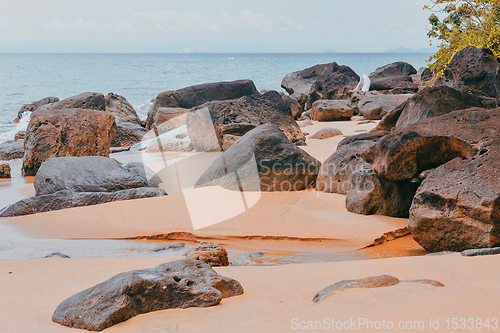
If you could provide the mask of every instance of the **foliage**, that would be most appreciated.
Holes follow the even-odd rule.
[[[470,45],[477,47],[485,47],[489,48],[494,52],[496,56],[500,56],[500,0],[432,0],[432,5],[423,8],[433,12],[429,19],[431,27],[428,33],[429,37],[440,41],[439,51],[428,60],[431,70],[435,71],[438,75],[442,75],[443,71],[457,52]]]

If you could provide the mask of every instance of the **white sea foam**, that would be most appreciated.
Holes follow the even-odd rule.
[[[2,143],[6,141],[13,140],[15,136],[15,134],[21,131],[26,131],[28,125],[31,117],[32,112],[25,112],[22,117],[18,124],[13,124],[11,129],[5,132],[1,133],[0,134],[0,143]]]

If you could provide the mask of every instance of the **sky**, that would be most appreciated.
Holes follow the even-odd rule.
[[[418,49],[430,46],[427,34],[429,12],[422,9],[424,5],[429,4],[430,0],[261,0],[184,0],[178,1],[162,0],[0,0],[0,52],[80,52],[131,53],[160,52],[164,53],[197,52],[245,53],[250,52],[297,52],[312,53],[328,51],[341,52],[380,52],[401,47]]]

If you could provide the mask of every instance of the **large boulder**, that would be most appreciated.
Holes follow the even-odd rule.
[[[24,140],[9,140],[11,141],[7,141],[0,144],[0,161],[3,160],[10,160],[23,158],[24,154]]]
[[[19,110],[16,118],[13,122],[18,123],[21,119],[22,118],[24,113],[28,112],[32,112],[44,105],[54,103],[59,101],[59,98],[55,97],[47,97],[40,100],[36,101],[32,103],[23,105],[20,110]]]
[[[179,108],[190,109],[211,101],[238,99],[244,96],[248,96],[259,93],[251,80],[237,80],[239,81],[209,83],[192,86],[173,91],[168,91],[160,93],[156,98],[146,121],[146,126],[149,130],[154,122],[159,108]]]
[[[500,90],[500,58],[496,57],[490,49],[484,48],[476,48],[472,46],[468,46],[457,53],[453,58],[444,72],[444,76],[440,78],[436,81],[435,86],[447,86],[459,90],[463,90],[475,94],[483,95],[492,99],[491,102],[497,106]]]
[[[138,125],[142,125],[141,121],[132,105],[122,96],[113,93],[109,93],[105,98],[105,111],[109,112],[115,116],[115,121],[118,123],[122,122],[125,123],[134,123]]]
[[[300,105],[306,109],[310,109],[315,101],[329,99],[335,100],[348,99],[360,81],[360,77],[348,66],[340,66],[336,62],[332,63],[319,65],[286,75],[282,81],[281,85],[294,99],[298,101]]]
[[[410,94],[381,94],[379,95],[373,95],[362,99],[358,102],[357,106],[359,113],[367,119],[374,120],[378,120],[382,119],[385,115],[399,105],[403,103],[414,95]]]
[[[196,182],[196,187],[211,186],[218,186],[237,191],[243,190],[248,191],[299,191],[314,186],[321,163],[291,142],[275,124],[267,123],[252,130],[245,135],[219,157],[212,164]]]
[[[120,122],[115,125],[117,126],[116,133],[111,142],[111,147],[128,147],[133,145],[139,142],[143,139],[144,135],[148,133],[148,130],[141,126],[136,123]]]
[[[422,120],[439,116],[458,110],[462,110],[474,107],[486,107],[483,100],[476,96],[444,86],[432,88],[425,88],[416,94],[404,103],[399,105],[389,112],[384,117],[374,130],[379,130],[390,131],[396,129],[400,129]]]
[[[240,98],[241,99],[226,101],[215,101],[204,104],[196,108],[192,109],[187,118],[187,127],[189,136],[196,150],[201,151],[214,151],[222,149],[225,150],[249,131],[256,127],[266,123],[272,123],[279,127],[289,140],[295,142],[306,139],[293,117],[289,105],[285,103],[280,95],[275,91],[270,91],[261,95],[257,94]]]
[[[393,181],[399,181],[410,180],[419,176],[422,172],[439,166],[457,157],[466,158],[472,158],[476,153],[481,143],[497,137],[500,124],[500,109],[493,110],[474,108],[449,113],[438,117],[427,119],[393,132],[379,140],[376,144],[370,147],[364,152],[363,157],[367,162],[372,163],[376,172]]]
[[[379,90],[377,91],[392,90],[396,89],[407,92],[418,92],[418,86],[413,81],[411,75],[417,74],[416,69],[410,64],[403,62],[396,62],[378,68],[368,76],[371,82],[370,90]]]
[[[374,214],[398,217],[407,217],[413,196],[419,184],[406,181],[396,182],[390,181],[375,172],[371,165],[362,159],[363,152],[389,133],[386,132],[373,132],[348,137],[339,143],[337,151],[328,158],[321,168],[316,185],[318,191],[330,193],[337,193],[346,195],[346,208],[351,212],[368,215]]]
[[[80,109],[43,109],[39,108],[32,116],[26,134],[24,159],[22,168],[25,176],[34,176],[42,163],[53,157],[76,156],[108,156],[112,138],[116,135],[116,125],[114,116],[107,112],[103,111]]]
[[[431,252],[450,251],[462,251],[467,249],[484,248],[491,248],[500,246],[500,141],[484,144],[478,155],[471,159],[465,159],[457,158],[441,166],[429,174],[416,193],[410,212],[409,226],[416,241],[427,250]]]
[[[85,92],[59,101],[54,103],[42,106],[36,110],[45,110],[49,109],[53,110],[68,109],[81,109],[96,110],[105,111],[106,109],[105,98],[103,94],[92,92]]]
[[[111,192],[76,192],[69,190],[64,190],[49,194],[32,197],[21,200],[0,210],[0,217],[11,217],[27,215],[64,209],[102,204],[111,202],[147,198],[164,196],[168,194],[163,189],[144,187],[136,188]]]
[[[348,101],[344,100],[319,100],[313,103],[311,112],[312,120],[321,121],[329,121],[350,120],[354,116],[354,112]]]
[[[119,162],[111,158],[96,156],[87,156],[85,157],[66,157],[52,158],[42,164],[39,169],[33,183],[36,195],[42,195],[54,193],[63,190],[69,190],[77,192],[111,192],[128,189],[148,186],[148,180],[146,177],[126,168]]]
[[[83,291],[63,301],[56,309],[52,317],[53,321],[65,326],[94,331],[101,331],[118,323],[123,322],[139,314],[174,308],[205,307],[217,305],[222,299],[243,294],[243,288],[238,282],[232,279],[220,276],[209,265],[199,261],[186,259],[163,264],[155,268],[138,270],[118,274],[104,282]]]

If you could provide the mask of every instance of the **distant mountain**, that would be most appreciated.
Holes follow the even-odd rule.
[[[405,47],[400,47],[396,49],[390,49],[383,52],[386,53],[430,53],[428,54],[436,53],[438,49],[437,47],[430,47],[417,49],[403,48]]]

